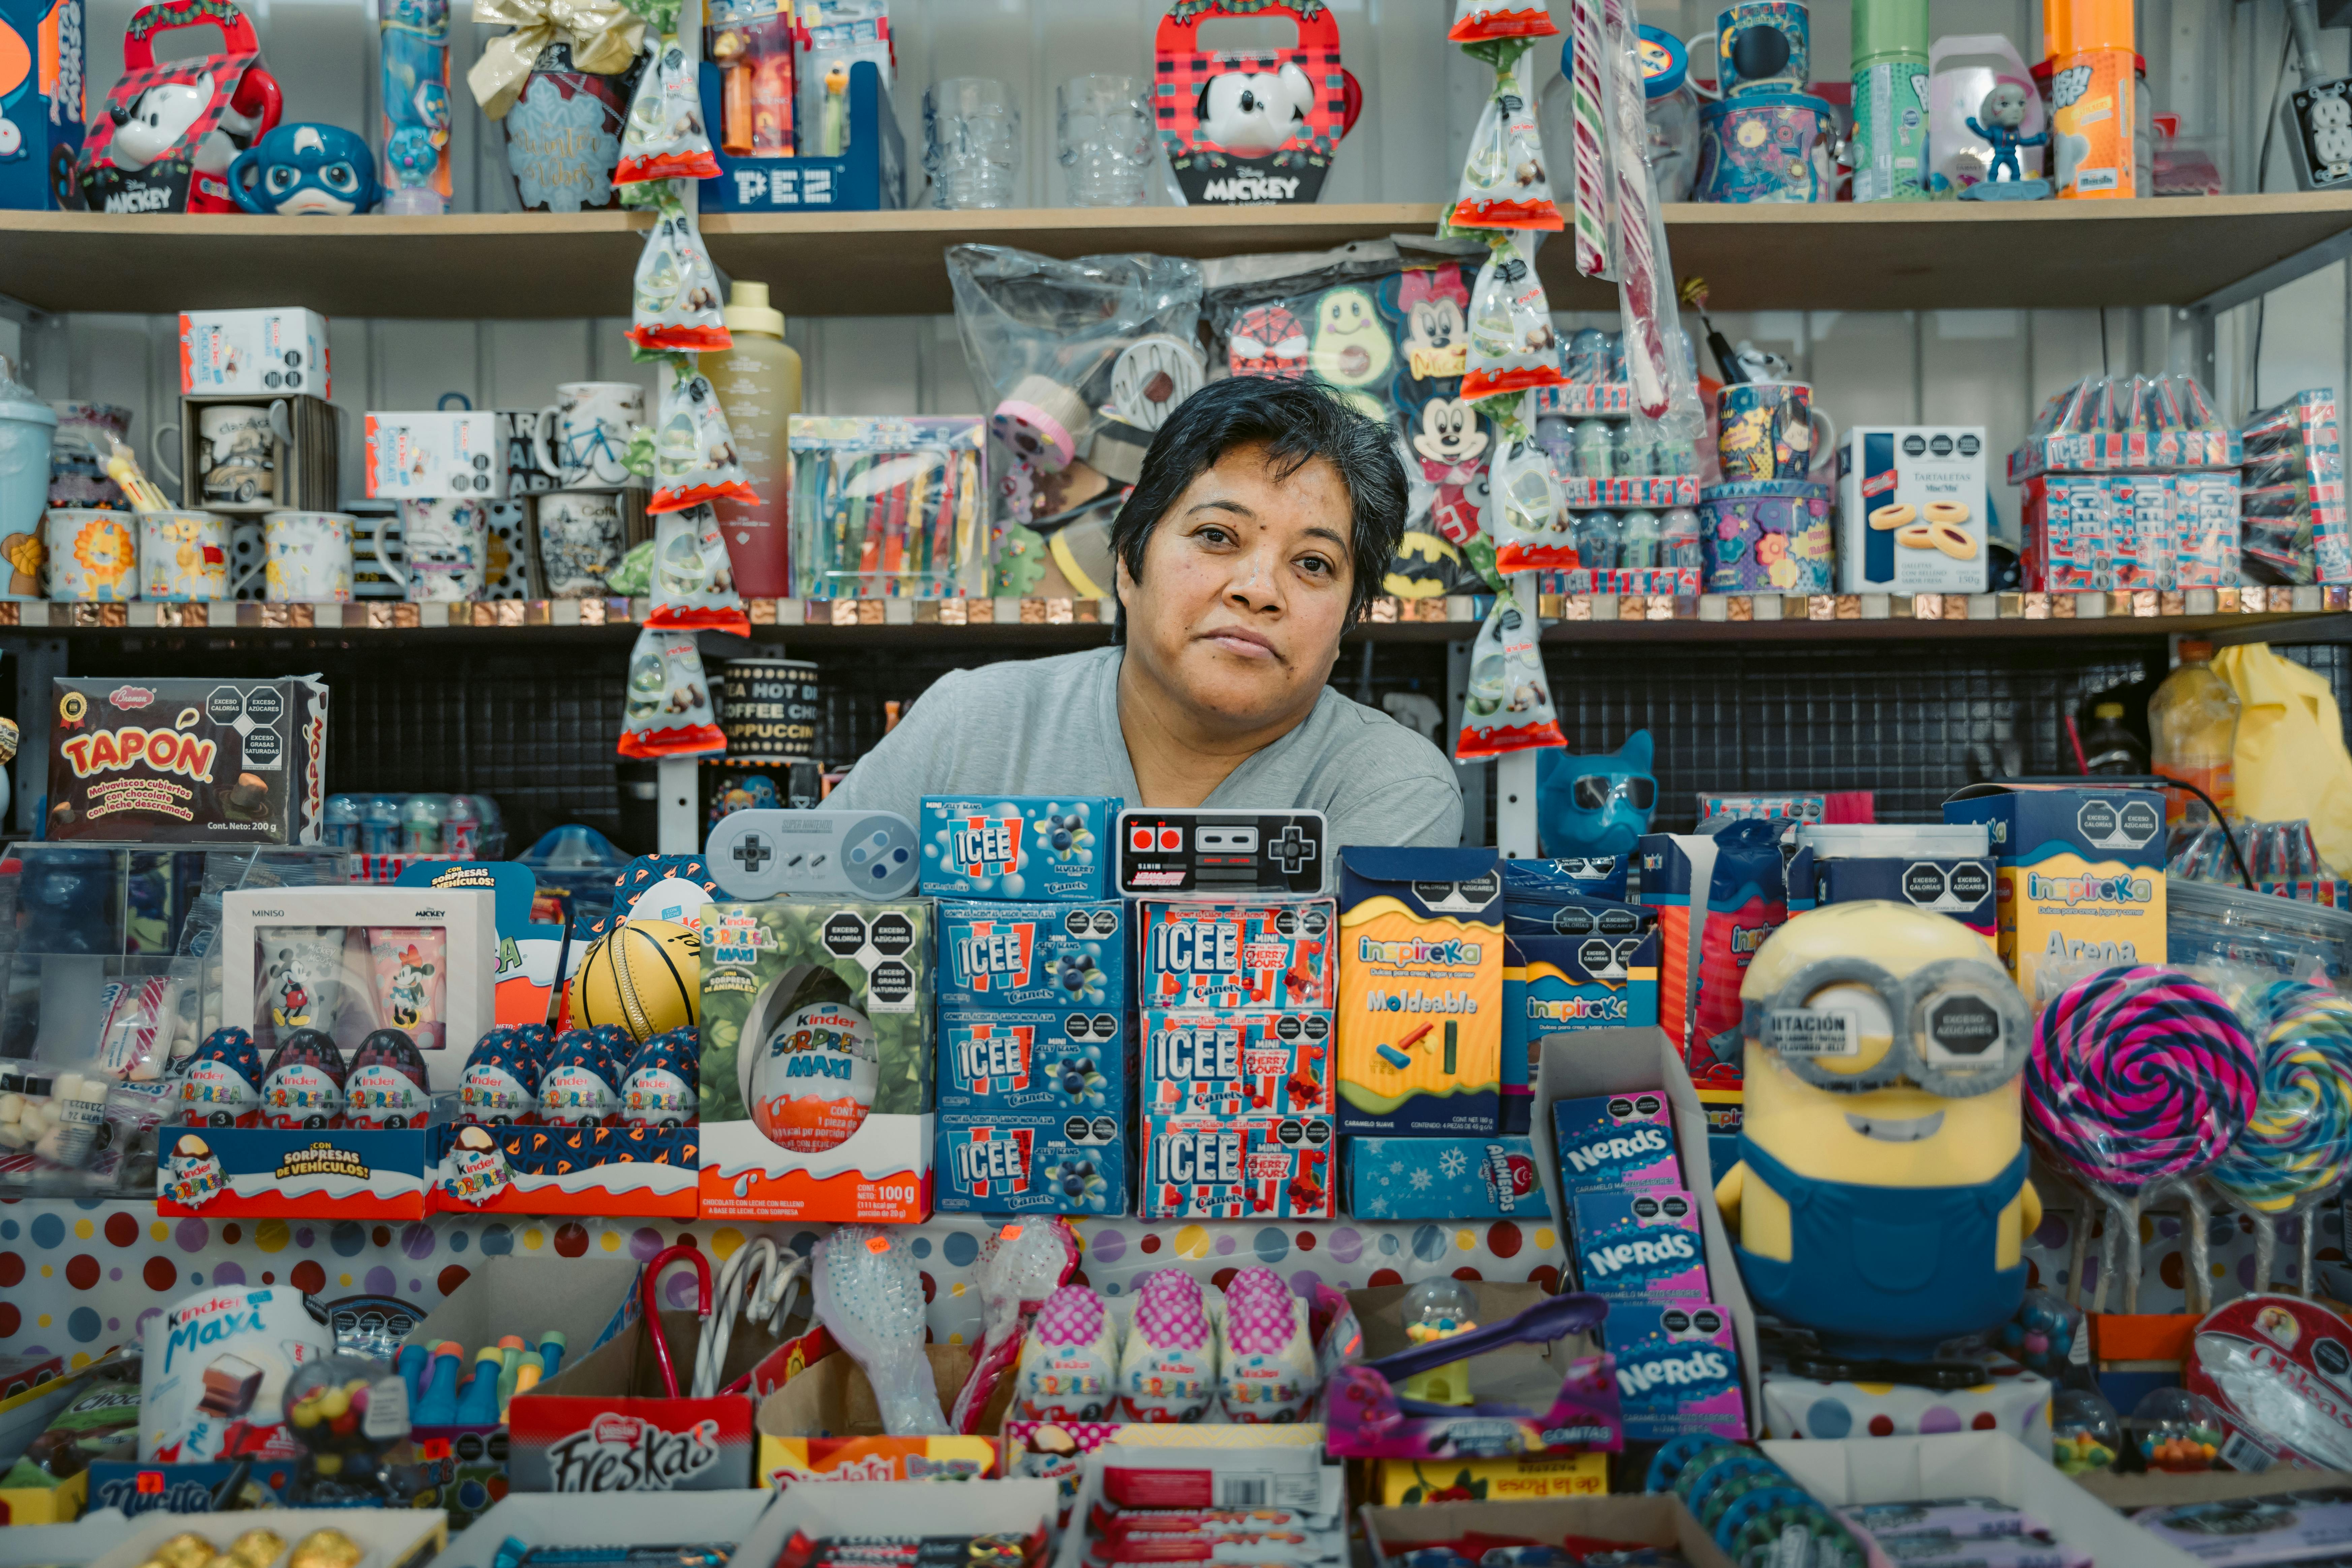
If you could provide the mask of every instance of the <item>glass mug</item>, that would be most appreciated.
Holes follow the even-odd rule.
[[[1135,206],[1145,205],[1147,173],[1153,160],[1155,142],[1151,112],[1135,78],[1118,75],[1091,74],[1073,77],[1056,89],[1056,129],[1069,203],[1079,207]]]
[[[1003,81],[977,77],[957,77],[939,79],[923,94],[924,144],[923,164],[930,183],[932,206],[943,211],[1012,206],[1021,164],[1021,114],[1009,87]]]

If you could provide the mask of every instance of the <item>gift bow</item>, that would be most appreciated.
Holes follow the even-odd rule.
[[[625,70],[643,47],[645,22],[617,0],[477,0],[473,15],[477,23],[510,25],[515,30],[491,40],[467,73],[468,85],[488,119],[500,120],[513,105],[538,57],[551,42],[564,42],[570,45],[573,68],[598,74],[614,75]]]

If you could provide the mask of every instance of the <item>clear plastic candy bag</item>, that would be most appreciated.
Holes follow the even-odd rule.
[[[646,509],[652,514],[676,511],[728,496],[756,505],[760,500],[741,468],[726,416],[707,376],[680,372],[663,389],[654,439],[655,484]]]
[[[650,627],[720,629],[749,636],[749,618],[735,586],[723,531],[711,507],[705,504],[659,515],[656,523],[652,578],[653,605],[646,624]]]
[[[644,759],[724,752],[727,742],[715,721],[709,686],[693,634],[646,627],[637,638],[628,665],[623,729],[617,749],[622,756]]]
[[[1565,383],[1559,344],[1547,297],[1530,258],[1521,250],[1517,233],[1500,230],[1490,239],[1490,253],[1474,285],[1469,323],[1469,356],[1460,395],[1472,403]]]
[[[710,352],[731,347],[732,338],[723,321],[720,291],[715,269],[691,218],[673,204],[648,232],[635,276],[632,324],[625,333],[640,353]]]
[[[613,183],[623,185],[660,180],[715,178],[720,171],[701,115],[698,73],[675,37],[663,37],[654,49],[652,62],[641,76],[625,120],[620,157]]]
[[[1541,659],[1535,618],[1521,608],[1512,582],[1507,579],[1474,645],[1469,685],[1454,754],[1455,761],[1471,761],[1523,750],[1564,746]]]
[[[1455,227],[1559,230],[1565,220],[1555,200],[1538,124],[1533,89],[1532,44],[1502,47],[1495,55],[1496,79],[1473,135],[1449,221]]]

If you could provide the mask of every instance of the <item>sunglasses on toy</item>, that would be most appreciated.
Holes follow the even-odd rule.
[[[1636,810],[1648,811],[1654,805],[1657,785],[1654,777],[1644,774],[1585,774],[1572,781],[1572,799],[1577,806],[1585,810],[1599,810],[1608,805],[1613,796],[1628,797]]]
[[[1780,1065],[1805,1082],[1830,1091],[1859,1093],[1907,1082],[1941,1098],[1966,1098],[1988,1092],[2011,1080],[2023,1068],[2032,1045],[2032,1020],[2022,997],[2003,970],[1985,961],[1962,958],[1939,961],[1899,978],[1866,960],[1848,957],[1821,960],[1800,968],[1772,996],[1743,1003],[1743,1039],[1772,1053]]]

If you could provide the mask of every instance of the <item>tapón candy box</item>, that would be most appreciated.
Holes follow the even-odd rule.
[[[49,839],[216,844],[303,845],[320,841],[329,689],[316,676],[256,680],[165,678],[137,680],[61,677],[53,681],[47,830]]]

